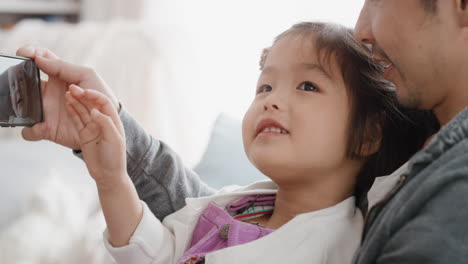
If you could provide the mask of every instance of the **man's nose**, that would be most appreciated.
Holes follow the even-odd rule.
[[[372,31],[372,26],[370,12],[368,7],[367,0],[361,11],[357,22],[355,26],[354,35],[355,39],[361,43],[370,45],[375,44],[375,42]]]

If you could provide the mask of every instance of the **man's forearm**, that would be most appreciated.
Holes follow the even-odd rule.
[[[185,167],[177,154],[173,151],[164,143],[151,137],[126,110],[123,106],[119,112],[119,116],[123,123],[125,131],[127,151],[127,173],[135,186],[140,199],[146,202],[148,206],[156,217],[161,221],[168,215],[185,206],[185,198],[190,197],[200,197],[213,194],[216,191],[203,183],[195,172]],[[74,150],[75,155],[82,158],[81,154],[79,150]]]
[[[215,191],[200,180],[197,174],[190,169],[186,168],[178,155],[164,143],[151,137],[131,116],[123,107],[119,115],[124,125],[126,137],[127,153],[127,171],[135,186],[141,200],[145,201],[150,209],[157,217],[161,221],[166,216],[185,206],[185,198],[190,197],[199,197],[213,194]]]

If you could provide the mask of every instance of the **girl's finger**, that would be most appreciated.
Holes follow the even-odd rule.
[[[108,98],[100,92],[88,89],[84,89],[74,84],[73,84],[68,87],[73,96],[81,100],[81,102],[87,106],[89,111],[90,111],[94,108],[102,109],[101,110],[104,114],[110,116],[114,113],[113,109],[112,104],[109,98]],[[110,108],[107,106],[111,106]]]
[[[109,116],[105,115],[97,109],[95,107],[91,112],[91,119],[101,127],[101,131],[105,140],[112,141],[118,136],[122,136],[117,129],[112,120]]]
[[[84,89],[78,86],[73,84],[74,85],[70,85],[69,89],[73,96],[77,98],[88,110],[89,112],[94,108],[98,109],[105,115],[109,116],[114,123],[114,125],[122,136],[124,135],[124,129],[119,117],[117,111],[114,107],[111,100],[103,94],[97,91],[88,89]]]
[[[69,92],[68,91],[65,95],[67,102],[69,102],[73,107],[75,111],[79,116],[84,124],[91,122],[91,119],[89,111],[79,100],[72,96],[73,95]]]
[[[84,94],[83,99],[91,103],[95,104],[100,108],[103,113],[110,116],[112,114],[117,112],[117,111],[113,106],[109,98],[107,97],[103,94],[97,91],[88,89],[83,92]]]
[[[79,115],[72,104],[67,102],[66,104],[66,108],[73,121],[73,123],[75,127],[78,131],[81,131],[84,127],[85,125],[81,119]]]
[[[73,84],[69,86],[69,89],[70,93],[86,107],[89,113],[90,113],[93,108],[97,108],[100,106],[96,105],[98,104],[92,103],[88,100],[83,100],[85,90],[82,88],[74,84]]]
[[[103,94],[97,91],[88,89],[83,91],[82,102],[87,105],[88,109],[90,107],[99,109],[103,114],[109,116],[112,120],[117,129],[123,134],[123,126],[121,123],[120,118],[114,106],[109,98]]]
[[[84,93],[84,89],[79,86],[75,84],[70,84],[68,88],[69,91],[75,98],[80,99],[82,98]]]

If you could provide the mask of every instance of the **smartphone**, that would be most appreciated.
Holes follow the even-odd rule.
[[[43,122],[44,117],[41,84],[39,69],[32,59],[22,57],[5,55],[0,54],[0,127],[31,126],[37,123]]]

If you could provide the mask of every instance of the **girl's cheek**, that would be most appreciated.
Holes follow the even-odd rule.
[[[256,119],[257,112],[255,109],[256,105],[257,104],[253,103],[252,104],[246,112],[242,121],[242,134],[244,141],[245,144],[247,139],[248,140],[253,137],[254,129],[255,124],[254,123]]]

